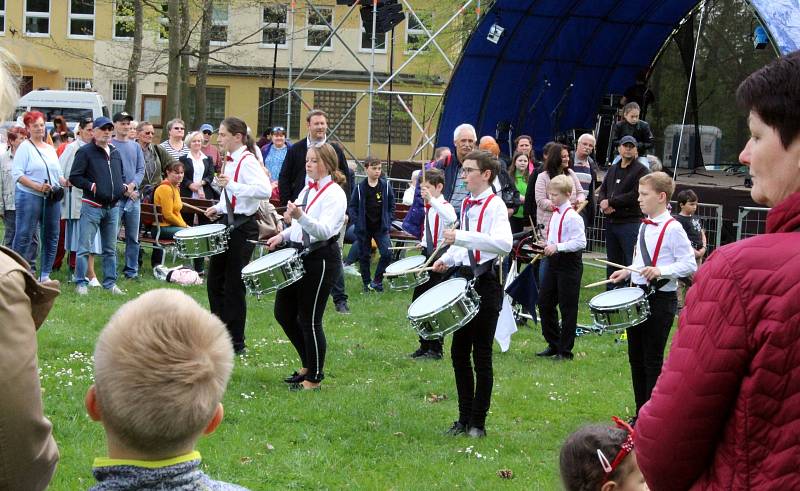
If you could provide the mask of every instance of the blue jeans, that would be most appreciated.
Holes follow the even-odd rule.
[[[637,241],[640,224],[639,222],[627,223],[611,223],[609,222],[606,227],[606,243],[608,260],[619,264],[628,265],[632,264],[634,250]],[[618,288],[626,285],[623,283],[617,284],[607,283],[607,290]],[[607,266],[607,277],[619,268],[611,266]]]
[[[60,231],[61,202],[46,202],[45,198],[17,189],[15,196],[16,203],[15,232],[12,248],[23,256],[29,263],[32,269],[35,269],[36,248],[33,238],[43,221],[44,227],[44,234],[40,238],[44,247],[44,253],[41,259],[41,267],[40,276],[48,276],[51,272],[56,253]]]
[[[374,278],[374,283],[382,283],[382,279],[386,268],[391,262],[391,242],[389,234],[378,230],[362,232],[359,236],[360,264],[360,269],[362,280],[365,285],[370,283],[370,266],[371,244],[373,238],[377,244],[380,255],[380,258],[376,267]]]
[[[95,237],[99,230],[101,239],[103,267],[103,288],[110,289],[115,285],[117,277],[116,264],[116,242],[120,208],[117,206],[109,208],[99,208],[83,203],[82,205],[79,223],[79,238],[75,276],[75,281],[78,286],[87,286],[86,274],[88,266],[88,259]]]
[[[133,278],[138,275],[139,243],[140,211],[141,204],[140,200],[130,200],[126,198],[120,201],[117,207],[119,210],[119,224],[125,228],[125,240],[126,244],[125,251],[125,262],[123,272],[126,278]]]

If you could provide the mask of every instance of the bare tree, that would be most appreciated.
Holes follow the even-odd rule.
[[[208,71],[208,65],[212,23],[213,0],[203,0],[202,9],[202,20],[199,47],[199,53],[196,73],[195,86],[195,115],[192,124],[194,128],[197,128],[205,121],[207,112],[206,107],[206,91]]]
[[[135,107],[136,97],[138,90],[138,74],[140,67],[142,55],[143,28],[144,20],[144,12],[143,5],[141,0],[133,0],[132,4],[133,8],[134,20],[133,45],[132,52],[127,71],[127,85],[125,105],[125,110],[131,114],[135,114]]]
[[[190,22],[189,0],[180,0],[181,24],[180,36],[181,41],[180,64],[180,97],[179,116],[185,120],[188,119],[189,114],[188,112],[190,95],[189,90],[189,75],[190,65],[189,46],[191,34]]]
[[[180,0],[169,0],[167,16],[169,20],[169,28],[168,51],[167,98],[165,112],[165,121],[180,116],[180,101],[181,97],[180,88],[181,88],[180,81],[181,56],[183,41],[181,34],[182,30],[181,25],[182,18],[180,10]]]

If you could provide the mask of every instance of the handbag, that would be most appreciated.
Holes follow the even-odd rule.
[[[262,200],[256,213],[256,220],[259,230],[259,240],[261,241],[268,240],[282,231],[282,224],[281,217],[277,212],[275,206],[268,200]]]
[[[45,198],[48,202],[53,203],[62,201],[65,195],[64,187],[59,186],[57,187],[51,187],[51,190],[43,194]],[[39,150],[36,145],[31,142],[45,165],[46,172],[48,177],[47,182],[53,182],[49,173],[49,168],[47,162]]]

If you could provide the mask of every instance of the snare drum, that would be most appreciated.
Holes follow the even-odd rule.
[[[178,255],[185,258],[199,258],[216,255],[223,252],[227,249],[228,235],[228,226],[221,224],[206,224],[187,228],[179,231],[174,234],[174,238]]]
[[[242,270],[242,278],[248,292],[257,296],[269,294],[292,284],[300,279],[304,273],[303,261],[294,248],[287,248],[270,253],[246,265]]]
[[[405,271],[413,270],[422,267],[426,261],[425,257],[420,255],[408,257],[392,263],[385,269],[385,279],[388,283],[390,289],[399,291],[413,288],[426,282],[430,279],[427,271],[405,273]]]
[[[594,323],[593,327],[597,330],[617,330],[632,327],[645,321],[650,316],[650,308],[645,293],[641,288],[633,287],[628,287],[608,291],[595,296],[589,302],[591,313]]]
[[[454,278],[441,283],[433,287],[420,296],[409,306],[407,314],[412,326],[424,340],[440,339],[464,326],[478,314],[480,298],[470,282],[462,278]]]

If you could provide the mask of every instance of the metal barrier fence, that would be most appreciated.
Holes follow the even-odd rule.
[[[769,208],[755,207],[739,207],[738,216],[736,224],[736,241],[746,238],[766,232],[766,218]]]

